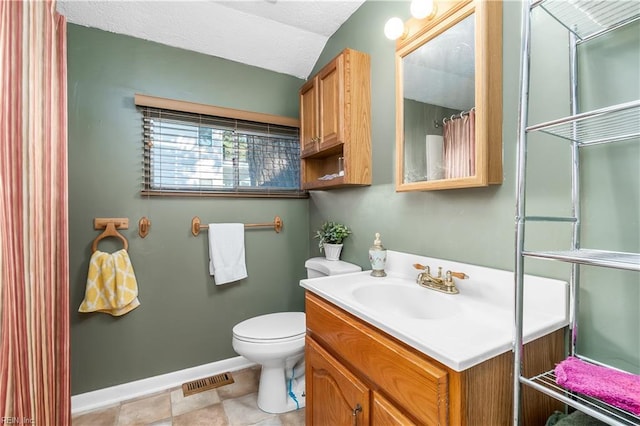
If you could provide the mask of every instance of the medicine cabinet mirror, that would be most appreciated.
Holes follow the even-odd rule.
[[[493,0],[463,1],[454,2],[436,2],[435,17],[420,19],[411,19],[405,23],[405,36],[396,43],[396,191],[419,191],[477,187],[502,183],[502,2]]]

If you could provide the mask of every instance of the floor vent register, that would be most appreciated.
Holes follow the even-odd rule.
[[[185,383],[182,386],[183,394],[185,397],[194,394],[202,392],[219,387],[229,384],[234,383],[234,380],[230,372],[220,374],[200,379]]]

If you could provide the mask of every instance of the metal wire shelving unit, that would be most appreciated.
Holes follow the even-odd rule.
[[[583,248],[580,243],[580,161],[579,150],[595,145],[640,139],[640,100],[625,103],[582,113],[577,113],[577,49],[579,45],[614,31],[640,19],[640,2],[635,1],[553,0],[523,0],[522,11],[521,81],[518,132],[516,215],[515,313],[514,374],[514,425],[520,425],[521,389],[523,385],[533,388],[610,425],[640,425],[640,417],[596,399],[568,390],[558,385],[553,370],[531,377],[522,376],[523,324],[523,279],[525,257],[571,263],[569,321],[570,353],[588,362],[610,367],[576,353],[576,333],[580,276],[580,265],[586,265],[632,271],[640,271],[640,254]],[[569,33],[570,45],[571,112],[569,116],[543,123],[528,125],[531,34],[531,11],[537,7],[541,8],[564,27]],[[570,217],[536,216],[525,216],[527,151],[528,135],[539,132],[555,136],[558,141],[571,144],[571,182],[572,212]],[[571,246],[568,250],[552,251],[525,250],[524,228],[527,222],[568,222],[571,226]]]

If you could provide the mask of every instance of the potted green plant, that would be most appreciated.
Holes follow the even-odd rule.
[[[318,244],[320,251],[325,253],[325,257],[329,260],[339,260],[343,244],[344,239],[348,237],[352,232],[346,225],[330,221],[322,224],[321,228],[316,231],[316,235],[313,237],[319,240]]]

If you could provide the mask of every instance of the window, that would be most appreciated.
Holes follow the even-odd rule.
[[[253,119],[265,119],[275,121],[273,116],[214,107],[210,107],[214,113],[224,113],[225,115],[211,115],[188,111],[145,105],[138,101],[140,95],[136,95],[136,104],[141,106],[144,132],[143,191],[144,195],[212,195],[274,197],[303,197],[307,194],[300,189],[300,150],[299,127],[263,121],[253,121]],[[188,110],[194,110],[189,106],[200,105],[171,100],[170,107],[183,106]],[[250,119],[236,118],[245,115]],[[285,121],[290,119],[279,117]]]

